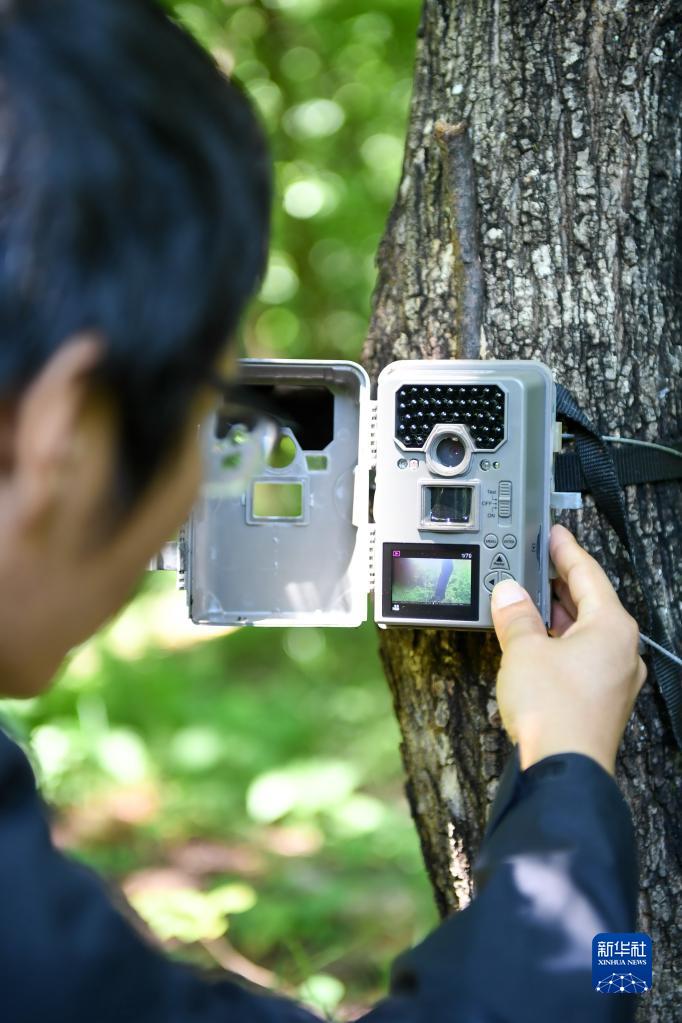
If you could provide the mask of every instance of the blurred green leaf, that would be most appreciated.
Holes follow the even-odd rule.
[[[142,781],[148,775],[150,766],[146,747],[141,737],[130,729],[118,727],[112,729],[100,738],[97,744],[96,755],[98,762],[108,776],[122,783],[130,783]]]
[[[238,913],[243,913],[251,909],[256,903],[257,897],[253,888],[249,885],[233,883],[222,885],[213,889],[208,893],[208,897],[216,910],[229,916]]]
[[[314,974],[308,978],[304,984],[299,987],[299,996],[305,1003],[323,1013],[330,1013],[335,1010],[345,995],[345,986],[339,979],[327,974]]]
[[[176,939],[185,942],[193,942],[216,939],[224,934],[228,927],[228,920],[222,908],[214,902],[209,894],[188,888],[179,888],[167,890],[151,890],[139,892],[131,897],[131,904],[156,935],[163,940]]]
[[[247,796],[247,811],[254,820],[265,822],[274,821],[290,813],[308,815],[331,808],[348,796],[356,786],[358,778],[357,768],[353,765],[339,760],[313,758],[305,761],[293,762],[275,770],[267,772],[256,778],[249,788]]]

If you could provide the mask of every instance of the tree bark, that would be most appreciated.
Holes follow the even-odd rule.
[[[650,440],[679,437],[682,432],[681,348],[682,290],[682,2],[672,0],[425,0],[419,32],[413,101],[402,179],[378,255],[379,277],[364,361],[374,375],[396,358],[540,358],[552,368],[556,379],[570,388],[601,432]],[[382,654],[402,733],[408,797],[441,913],[464,907],[471,895],[470,869],[509,744],[501,729],[494,686],[500,651],[494,635],[424,629],[391,629],[381,635]],[[663,702],[650,675],[626,732],[618,764],[618,781],[631,807],[637,834],[641,876],[640,927],[654,939],[654,987],[640,1003],[640,1020],[667,1023],[679,1018],[682,989],[682,915],[679,910],[682,887],[682,755],[676,750]],[[681,491],[678,483],[626,487],[627,507],[650,598],[664,612],[672,635],[682,634]],[[641,598],[626,555],[588,496],[582,511],[565,513],[562,520],[604,567],[628,610],[641,619]]]

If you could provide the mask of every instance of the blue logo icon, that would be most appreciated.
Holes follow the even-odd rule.
[[[650,990],[652,983],[652,943],[650,937],[643,933],[599,933],[592,940],[592,983],[596,991],[606,994],[642,994]]]

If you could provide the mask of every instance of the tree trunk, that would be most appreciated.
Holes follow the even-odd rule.
[[[419,34],[414,95],[402,180],[379,253],[379,278],[365,360],[373,374],[396,358],[540,358],[552,368],[556,379],[570,388],[601,432],[651,440],[680,437],[682,410],[680,387],[682,292],[682,2],[668,0],[425,0]],[[441,913],[463,907],[471,896],[470,863],[480,843],[488,808],[510,746],[501,729],[494,688],[499,651],[495,636],[427,629],[391,629],[381,635],[382,654],[402,733],[408,797]],[[682,917],[678,910],[682,888],[682,755],[676,750],[663,702],[650,675],[627,729],[618,766],[618,781],[632,809],[637,833],[641,875],[640,927],[654,939],[654,986],[650,995],[640,1001],[640,1020],[670,1022],[680,1018]],[[650,596],[666,616],[672,635],[682,633],[680,552],[682,496],[678,483],[626,487],[627,505]],[[640,619],[641,601],[626,555],[588,496],[582,511],[566,513],[562,520],[603,565],[627,608]]]

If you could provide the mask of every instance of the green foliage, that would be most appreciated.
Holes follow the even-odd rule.
[[[274,0],[238,4],[223,0],[185,0],[168,4],[180,21],[213,53],[220,64],[240,82],[258,107],[271,142],[276,184],[270,265],[263,287],[244,324],[245,348],[250,355],[290,357],[357,358],[366,332],[370,295],[375,279],[375,254],[399,178],[411,88],[413,56],[419,11],[418,0],[374,0],[370,10],[362,0]]]
[[[225,884],[204,893],[193,888],[149,889],[131,897],[131,904],[161,939],[169,940],[174,938],[187,943],[213,939],[222,936],[227,929],[229,916],[252,908],[257,901],[255,892],[250,886],[239,884]]]

